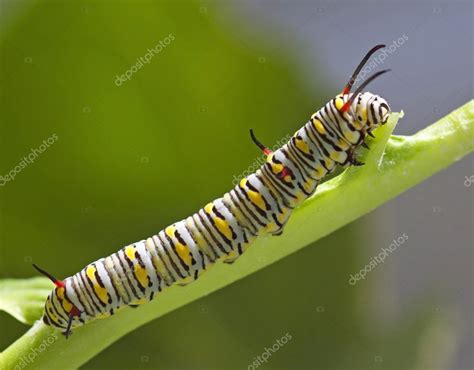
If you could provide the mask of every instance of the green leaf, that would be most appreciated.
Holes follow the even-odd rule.
[[[24,324],[32,325],[34,321],[38,319],[42,314],[46,297],[52,289],[52,284],[50,280],[42,277],[37,277],[23,280],[11,279],[0,280],[0,309],[8,313]]]
[[[76,330],[68,341],[58,335],[47,348],[36,355],[33,368],[57,369],[72,369],[81,365],[115,341],[133,330],[186,304],[218,290],[295,252],[363,215],[397,195],[472,152],[474,148],[474,101],[471,101],[438,122],[410,137],[390,136],[401,114],[393,113],[387,124],[375,131],[376,139],[371,142],[371,150],[362,154],[361,159],[367,164],[362,167],[349,169],[337,177],[321,185],[315,196],[295,211],[282,236],[261,238],[233,266],[218,264],[199,281],[185,288],[173,287],[161,294],[158,299],[134,310],[128,309],[106,320],[98,320]],[[0,368],[10,368],[30,351],[56,333],[53,329],[38,321],[26,334],[8,348],[0,357]]]

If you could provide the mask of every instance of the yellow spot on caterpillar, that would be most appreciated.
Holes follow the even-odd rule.
[[[221,219],[216,217],[215,219],[214,217],[214,222],[216,226],[222,234],[226,235],[225,236],[228,240],[232,240],[232,232],[229,225],[227,221]]]
[[[286,210],[282,213],[277,215],[277,218],[280,224],[284,224],[286,221],[288,216],[288,212],[290,211]]]
[[[298,202],[302,202],[305,198],[304,194],[300,189],[296,194],[296,200],[294,201]]]
[[[95,281],[95,275],[96,269],[91,265],[87,267],[86,273],[89,279],[93,282]]]
[[[266,205],[262,196],[260,193],[250,190],[249,189],[247,193],[252,203],[253,203],[257,205],[260,209],[265,210],[266,210]]]
[[[313,119],[313,121],[312,121],[314,126],[318,132],[319,133],[321,134],[325,134],[326,132],[326,130],[322,123],[317,119]]]
[[[273,159],[274,155],[274,153],[269,154],[266,158],[266,162],[272,164]]]
[[[64,289],[65,291],[64,287],[59,287],[56,289],[56,293],[59,298],[64,299]]]
[[[243,178],[240,182],[239,185],[241,188],[245,188],[247,182],[247,178]]]
[[[70,313],[73,307],[74,307],[69,301],[65,299],[66,300],[62,301],[63,306],[65,311],[69,313],[69,311]]]
[[[346,130],[342,132],[344,136],[349,142],[354,143],[356,143],[358,140],[360,136],[360,133],[357,131]]]
[[[276,174],[277,174],[283,171],[284,166],[281,164],[271,163],[273,173]]]
[[[271,222],[267,224],[266,227],[265,226],[267,232],[271,232],[275,230],[276,230],[276,223],[272,222]]]
[[[179,256],[187,265],[191,265],[191,258],[189,250],[185,245],[181,244],[177,238],[175,237],[176,227],[174,226],[170,226],[165,229],[166,234],[171,238],[174,239],[176,252],[177,252]],[[207,214],[212,212],[213,205],[214,204],[210,203],[206,206],[206,210]]]
[[[125,248],[125,253],[130,260],[133,261],[134,261],[136,257],[135,256],[135,249],[134,247],[130,245]]]
[[[335,151],[331,151],[330,154],[330,158],[336,161],[338,161],[338,160],[340,157],[339,152]]]
[[[338,144],[341,149],[345,150],[349,149],[349,146],[345,140],[341,139],[339,139],[338,142]]]
[[[333,151],[330,153],[330,157],[337,162],[341,163],[345,160],[346,156],[344,152],[341,152]]]
[[[306,192],[308,193],[312,191],[313,189],[313,184],[308,182],[304,182],[306,183],[303,183],[303,187]]]
[[[64,298],[64,291],[65,291],[64,287],[60,287],[58,288],[57,288],[56,292],[59,299],[63,300]]]
[[[343,99],[342,99],[338,96],[335,101],[335,105],[338,110],[340,110],[344,104]]]
[[[99,298],[103,303],[107,303],[108,301],[108,293],[106,289],[98,285],[98,283],[94,283],[94,289]]]
[[[168,226],[165,230],[166,234],[171,238],[173,238],[175,233],[176,228],[173,226]]]
[[[134,265],[134,273],[141,286],[145,288],[146,287],[148,286],[148,274],[145,268],[144,268],[140,265],[138,263]]]
[[[57,294],[63,307],[66,312],[70,312],[72,310],[73,306],[65,297],[64,293],[65,289],[64,287],[59,287],[57,290]]]
[[[295,142],[298,149],[299,149],[303,152],[307,154],[310,154],[310,150],[308,144],[302,139],[297,137]]]
[[[326,158],[325,159],[325,167],[328,169],[332,169],[334,166],[334,161],[330,160],[332,159]]]
[[[188,266],[191,265],[192,257],[191,259],[190,251],[186,246],[180,243],[177,243],[176,246],[176,251],[179,256],[184,262],[184,263],[188,265]]]
[[[325,176],[327,172],[327,170],[320,165],[317,165],[315,169],[316,169],[318,179],[319,178],[321,178]]]
[[[211,203],[208,203],[204,208],[205,212],[209,214],[212,214],[212,210],[214,205],[213,205],[212,201]]]
[[[108,301],[108,294],[107,290],[99,285],[95,277],[95,274],[96,270],[94,266],[90,265],[89,265],[86,270],[87,277],[88,277],[93,284],[94,290],[96,294],[103,303],[107,303]]]
[[[47,306],[49,315],[55,320],[53,321],[59,322],[59,318],[58,317],[54,312],[52,308],[52,304],[50,300],[48,299],[46,304]]]

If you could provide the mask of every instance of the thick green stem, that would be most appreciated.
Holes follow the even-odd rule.
[[[105,320],[98,320],[76,330],[71,338],[66,340],[53,329],[39,322],[1,354],[0,369],[21,369],[25,362],[30,369],[71,369],[79,367],[115,341],[140,326],[201,297],[205,296],[279,260],[358,218],[432,175],[472,152],[474,148],[474,101],[471,101],[448,116],[411,137],[390,136],[401,114],[392,114],[388,124],[376,130],[377,139],[371,143],[371,149],[363,158],[366,166],[348,169],[341,175],[321,185],[316,195],[295,211],[281,237],[267,237],[260,240],[237,262],[231,266],[217,265],[199,281],[185,288],[173,287],[162,294],[154,301],[134,310],[126,309],[121,313]]]

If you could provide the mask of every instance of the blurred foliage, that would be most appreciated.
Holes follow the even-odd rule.
[[[186,216],[231,187],[233,176],[238,176],[259,154],[247,135],[251,126],[268,145],[298,129],[311,112],[336,91],[320,85],[320,97],[308,91],[296,70],[296,62],[281,50],[272,50],[234,35],[231,19],[218,17],[218,9],[199,2],[182,1],[92,2],[35,1],[0,37],[1,124],[1,175],[11,170],[22,158],[54,133],[59,139],[13,180],[0,189],[1,247],[0,272],[2,278],[34,276],[30,261],[35,261],[58,276],[68,276],[86,264]],[[274,368],[397,368],[413,366],[417,356],[418,333],[429,324],[429,316],[406,321],[389,337],[376,333],[357,309],[361,288],[347,285],[347,276],[358,268],[356,251],[368,243],[360,222],[234,285],[164,317],[120,340],[83,368],[88,369],[119,368],[127,369],[176,368],[245,368],[264,350],[289,331],[294,338],[265,365]],[[115,86],[116,74],[122,74],[171,32],[176,39],[121,86]],[[1,313],[0,318],[2,350],[25,331],[25,327]]]
[[[44,306],[45,298],[51,291],[51,281],[42,277],[36,277],[28,279],[6,279],[0,280],[0,310],[7,312],[21,322],[27,324],[31,325],[42,316]]]

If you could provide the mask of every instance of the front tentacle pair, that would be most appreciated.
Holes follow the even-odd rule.
[[[67,339],[72,333],[72,327],[73,319],[76,317],[80,317],[81,313],[81,312],[76,306],[72,305],[72,307],[68,315],[68,318],[67,327],[63,334],[66,338]],[[56,278],[51,274],[37,266],[36,264],[32,264],[35,269],[47,277],[56,285],[57,289],[65,289],[65,282]]]

